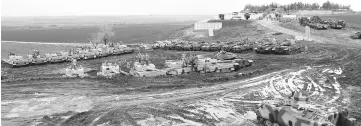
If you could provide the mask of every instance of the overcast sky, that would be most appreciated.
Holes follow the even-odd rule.
[[[271,0],[1,0],[1,11],[2,16],[70,16],[93,15],[147,15],[151,14],[156,15],[203,15],[225,13],[242,10],[245,4],[268,4],[272,2]],[[332,2],[338,3],[346,5],[351,5],[352,10],[361,11],[361,4],[360,0],[329,0]],[[281,4],[285,4],[301,0],[274,0],[274,2]],[[302,0],[302,2],[307,2],[311,3],[316,2],[320,4],[327,0]]]

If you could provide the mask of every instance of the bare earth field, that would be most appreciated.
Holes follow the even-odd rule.
[[[361,119],[360,93],[361,59],[360,55],[361,49],[361,44],[338,38],[330,39],[326,36],[316,34],[313,39],[317,42],[299,41],[301,45],[309,47],[307,52],[291,55],[267,55],[257,54],[253,52],[241,54],[236,54],[241,57],[254,60],[255,65],[232,73],[218,73],[204,74],[194,73],[178,76],[136,78],[120,75],[112,79],[98,78],[94,75],[103,61],[113,62],[124,60],[132,61],[138,52],[130,54],[78,62],[83,66],[92,70],[88,73],[91,77],[82,79],[59,78],[63,70],[70,63],[53,64],[15,68],[2,64],[2,72],[6,69],[9,78],[22,79],[17,81],[3,80],[1,85],[2,99],[2,125],[38,125],[42,126],[55,125],[99,125],[103,126],[114,125],[233,125],[256,125],[254,112],[254,102],[266,99],[290,95],[290,87],[296,87],[308,91],[311,95],[311,101],[319,104],[326,103],[341,108],[349,108],[351,117]],[[170,37],[192,40],[219,41],[236,40],[247,37],[253,40],[261,38],[275,32],[281,32],[286,31],[275,24],[264,21],[250,22],[232,22],[220,30],[215,32],[216,36],[208,37],[205,31],[194,31],[190,28],[185,28],[174,32]],[[151,50],[141,52],[150,54],[151,60],[158,68],[163,68],[165,59],[179,59],[183,53],[200,54],[211,56],[215,54],[214,52],[188,52]],[[276,37],[281,39],[301,34],[296,30],[289,35],[285,34]],[[336,75],[329,71],[339,67],[344,72],[340,75]],[[236,76],[240,73],[254,73],[249,76]],[[65,47],[52,47],[48,46],[38,48],[67,48]]]

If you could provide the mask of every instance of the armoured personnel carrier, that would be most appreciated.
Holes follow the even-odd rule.
[[[24,56],[18,56],[14,54],[16,53],[10,53],[9,58],[4,60],[4,62],[5,62],[13,67],[25,66],[30,64],[30,63],[29,59],[25,58],[22,57]]]
[[[351,34],[350,38],[355,39],[361,39],[361,31],[357,31],[359,32],[355,32],[352,36]]]
[[[78,65],[76,59],[73,59],[72,62],[71,66],[69,66],[69,67],[65,69],[65,76],[68,77],[84,77],[88,75],[86,74],[85,73],[84,68],[80,65]]]
[[[313,105],[308,103],[308,98],[307,93],[301,91],[301,92],[296,91],[291,93],[293,94],[288,98],[276,100],[269,101],[265,101],[258,105],[257,104],[256,113],[258,122],[264,125],[269,126],[356,126],[356,122],[352,121],[353,119],[347,118],[348,114],[348,111],[338,112],[336,108],[327,107],[319,105]]]
[[[104,62],[106,63],[103,63],[100,69],[102,71],[98,72],[97,71],[97,76],[103,76],[108,78],[112,77],[117,74],[120,74],[120,69],[119,65],[111,63],[110,63]]]

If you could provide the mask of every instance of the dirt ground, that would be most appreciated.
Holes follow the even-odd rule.
[[[311,95],[312,102],[319,104],[327,103],[340,108],[346,108],[350,110],[350,116],[360,120],[361,116],[360,94],[361,70],[360,43],[330,40],[325,36],[315,34],[316,42],[301,41],[297,44],[308,47],[308,51],[292,55],[267,55],[252,53],[236,54],[244,58],[254,60],[254,65],[232,73],[221,73],[205,74],[193,73],[185,75],[170,77],[158,77],[136,78],[120,75],[113,79],[95,77],[95,73],[103,61],[114,62],[121,60],[133,61],[136,53],[78,62],[84,66],[93,70],[89,74],[91,78],[77,79],[56,78],[62,75],[56,72],[64,68],[70,63],[54,64],[16,68],[10,68],[2,63],[2,72],[6,69],[10,78],[38,78],[20,81],[3,82],[1,86],[2,96],[2,125],[100,125],[104,126],[113,125],[249,125],[258,125],[254,122],[255,116],[252,112],[256,101],[289,95],[292,86],[308,91]],[[284,32],[282,28],[278,28],[276,24],[264,22],[237,22],[231,26],[215,32],[216,36],[210,38],[202,31],[193,31],[189,28],[178,31],[173,37],[192,40],[206,40],[221,41],[238,40],[246,37],[256,40],[265,36],[273,36],[269,33]],[[165,59],[179,59],[183,53],[211,55],[215,52],[187,52],[152,50],[141,52],[151,55],[151,61],[159,68],[163,68]],[[280,39],[294,36],[299,32],[295,29],[294,33],[284,34],[275,37]],[[256,74],[244,77],[237,76],[238,73],[246,73],[252,71]],[[227,81],[209,81],[209,78],[217,78],[222,76]],[[335,69],[342,69],[342,74],[338,75],[332,72]],[[38,79],[39,76],[54,79]]]

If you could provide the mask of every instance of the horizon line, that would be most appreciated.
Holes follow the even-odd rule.
[[[8,16],[10,15],[3,16],[3,15],[0,17],[75,17],[80,16],[78,17],[84,16],[82,17],[91,16],[209,16],[213,15],[215,16],[219,14],[128,14],[126,15],[37,15],[31,16],[25,15],[27,16],[22,15],[20,16]]]

